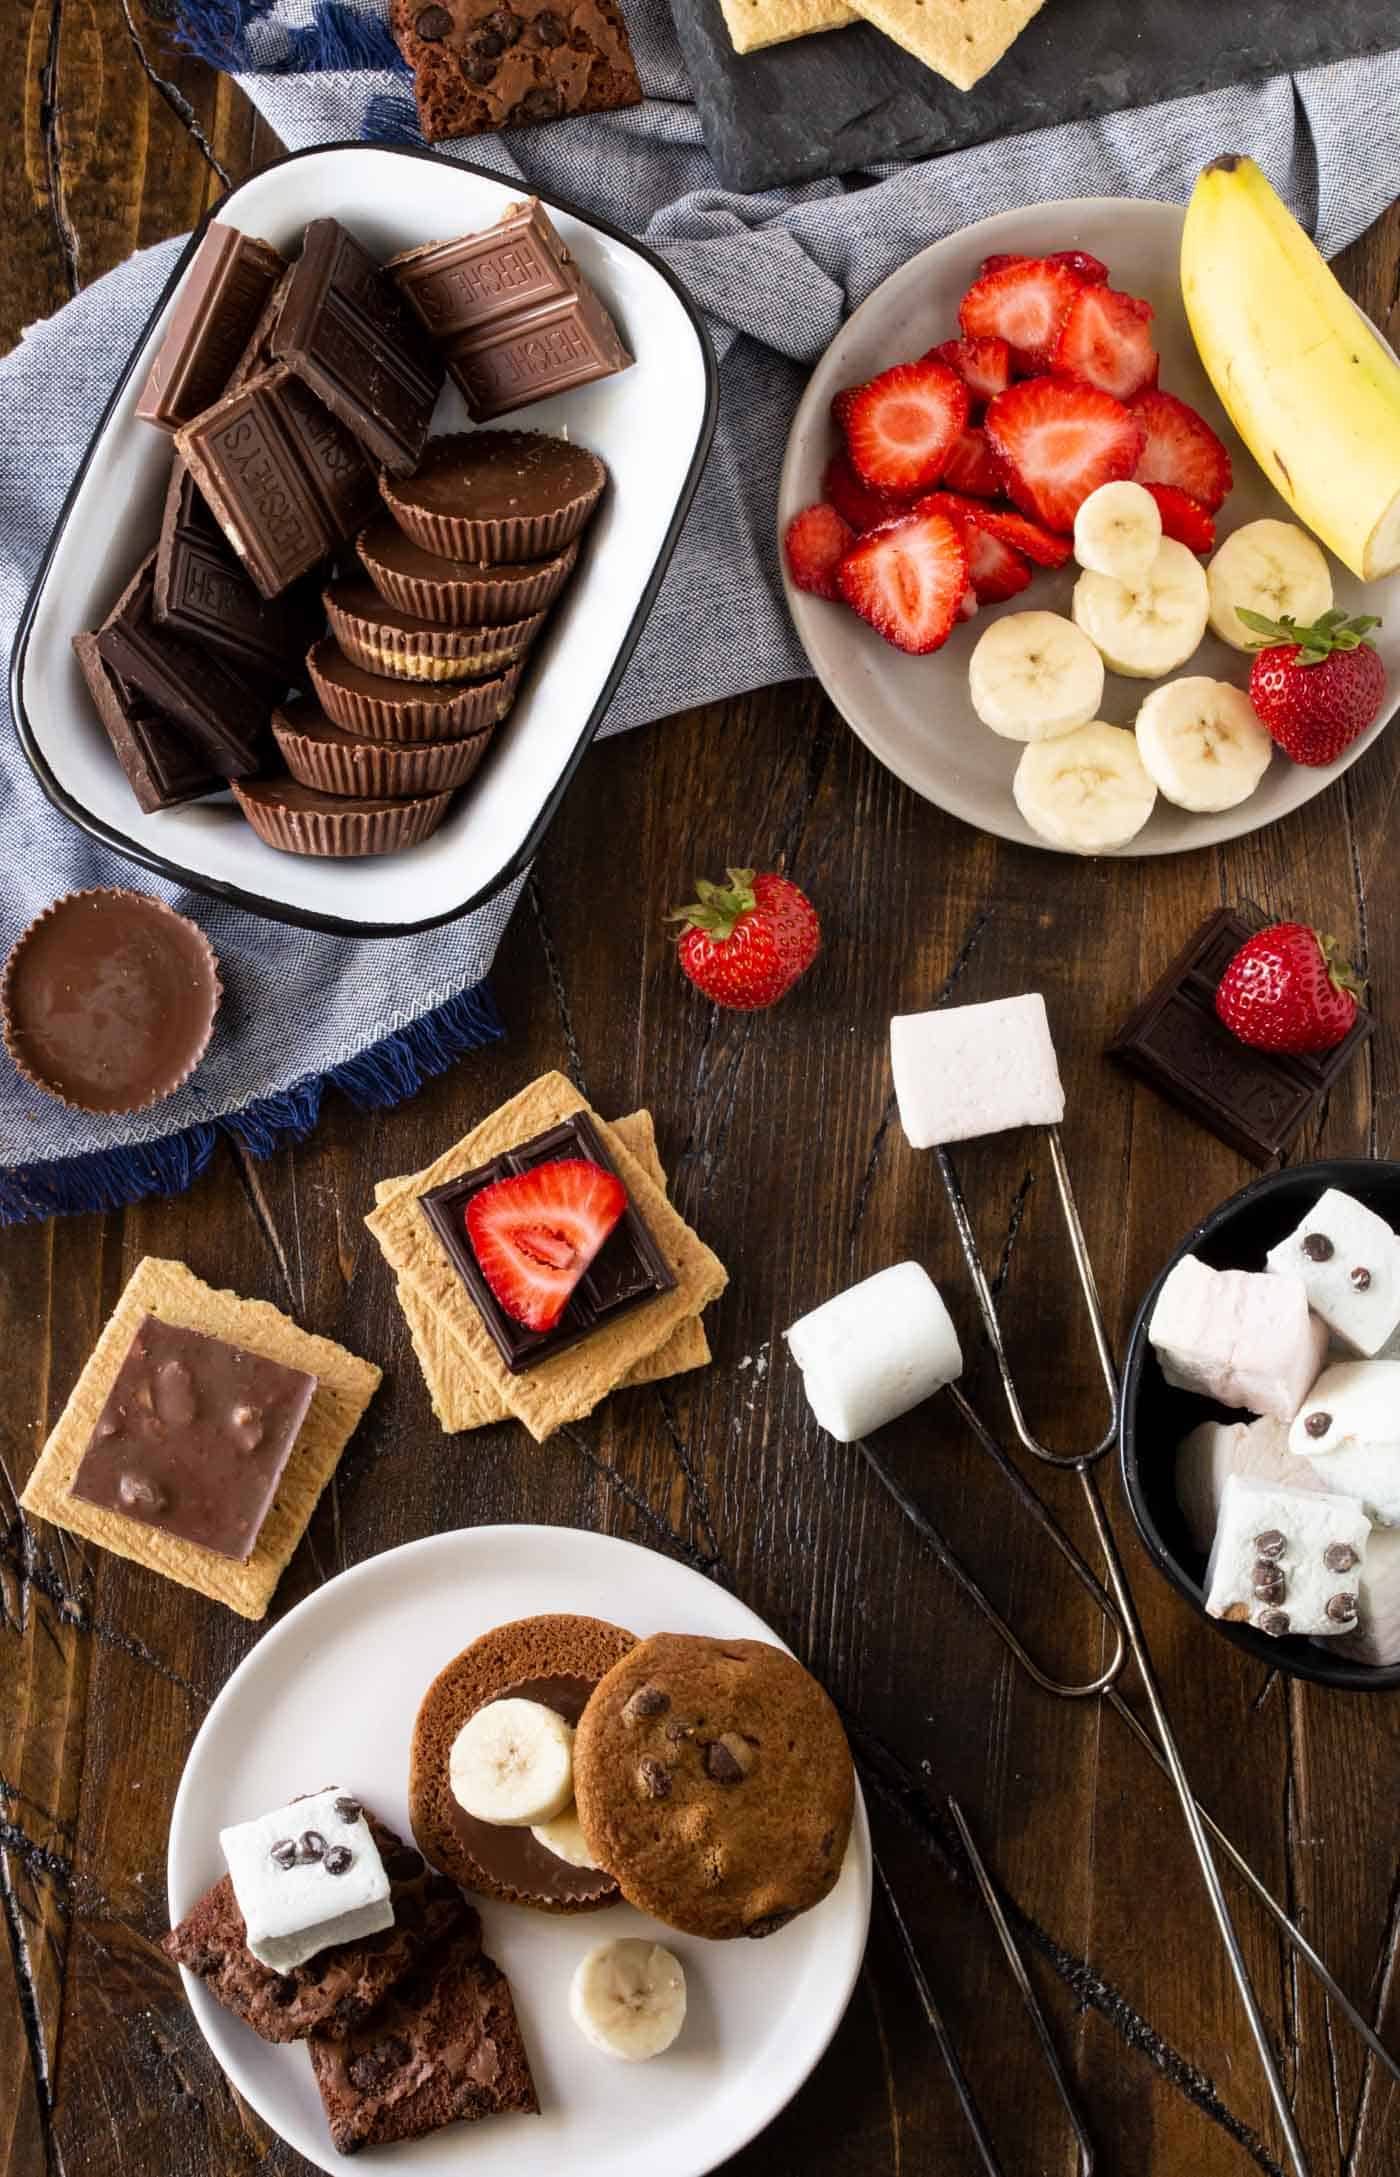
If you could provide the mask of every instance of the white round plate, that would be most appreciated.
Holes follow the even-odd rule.
[[[883,282],[849,319],[815,370],[793,421],[780,485],[779,532],[799,509],[822,496],[822,473],[837,440],[828,410],[832,394],[957,334],[957,306],[986,254],[1085,248],[1107,262],[1114,285],[1153,304],[1162,387],[1197,408],[1230,448],[1235,485],[1218,519],[1219,537],[1259,517],[1294,518],[1232,430],[1199,361],[1182,308],[1178,269],[1183,210],[1153,201],[1091,198],[1043,204],[991,217],[927,248]],[[958,626],[942,650],[923,659],[900,654],[844,607],[797,591],[783,575],[799,639],[828,695],[859,738],[890,771],[925,798],[986,832],[1029,846],[1046,848],[1015,807],[1010,785],[1021,749],[983,726],[968,700],[967,663],[978,636],[1000,614],[1034,608],[1067,612],[1077,571],[1073,563],[1059,571],[1037,571],[1027,592]],[[1124,858],[1201,848],[1253,832],[1302,806],[1357,760],[1400,703],[1400,575],[1365,586],[1331,560],[1337,604],[1384,617],[1374,639],[1387,670],[1388,696],[1382,716],[1333,766],[1296,767],[1278,751],[1258,790],[1246,802],[1217,815],[1189,814],[1159,799],[1148,824],[1120,853]],[[1248,660],[1210,633],[1182,671],[1247,684]],[[1108,674],[1102,716],[1129,727],[1150,684]]]
[[[501,2117],[358,2156],[355,2168],[432,2177],[466,2168],[486,2177],[701,2177],[752,2139],[786,2105],[826,2049],[849,2000],[864,1952],[871,1902],[871,1849],[860,1792],[850,1849],[835,1890],[821,1905],[762,1942],[709,1943],[666,1931],[626,1906],[566,1919],[482,1900],[485,1946],[510,1978],[543,2114]],[[684,1565],[620,1540],[569,1529],[503,1524],[433,1536],[371,1559],[318,1589],[258,1643],[216,1699],[189,1755],[173,1810],[167,1863],[171,1918],[177,1921],[224,1871],[218,1829],[331,1783],[345,1785],[406,1837],[409,1748],[416,1708],[431,1679],[461,1648],[498,1623],[545,1612],[580,1613],[622,1622],[640,1635],[664,1630],[777,1640],[744,1604]],[[590,2048],[569,2019],[567,1997],[575,1961],[600,1939],[646,1933],[666,1942],[684,1962],[689,2000],[686,2027],[672,2051],[646,2065],[625,2065]],[[185,1973],[186,1995],[217,2061],[258,2114],[309,2162],[330,2173],[347,2167],[331,2145],[306,2049],[263,2043]]]

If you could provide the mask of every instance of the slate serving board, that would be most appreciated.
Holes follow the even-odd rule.
[[[1000,62],[973,91],[962,94],[870,26],[857,24],[740,57],[733,52],[718,0],[672,0],[677,29],[694,86],[707,143],[726,186],[748,190],[828,176],[890,161],[910,160],[1004,136],[1400,46],[1398,0],[1049,0]]]

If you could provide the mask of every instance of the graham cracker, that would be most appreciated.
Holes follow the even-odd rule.
[[[743,54],[826,30],[847,26],[860,18],[844,0],[719,0],[735,52]]]
[[[724,1267],[683,1221],[617,1132],[598,1116],[563,1076],[554,1072],[530,1084],[367,1217],[366,1223],[401,1283],[418,1294],[434,1313],[442,1335],[540,1442],[562,1425],[585,1417],[642,1359],[655,1355],[687,1318],[695,1316],[722,1292],[728,1280]],[[515,1376],[505,1366],[454,1266],[419,1208],[416,1197],[540,1133],[579,1111],[587,1112],[599,1130],[630,1197],[676,1277],[676,1287],[598,1329],[582,1343]]]
[[[20,1498],[23,1508],[253,1619],[261,1618],[348,1441],[381,1381],[382,1371],[328,1339],[306,1332],[270,1304],[209,1287],[180,1262],[147,1257],[138,1265],[90,1356]],[[242,1346],[317,1377],[317,1389],[287,1461],[278,1489],[248,1560],[243,1563],[71,1495],[71,1485],[140,1322],[144,1314]]]
[[[434,1311],[400,1279],[396,1291],[435,1414],[445,1433],[458,1433],[509,1420],[509,1409],[486,1382],[474,1374],[463,1354],[440,1331]],[[685,1320],[662,1347],[629,1370],[619,1389],[661,1380],[708,1365],[712,1354],[699,1316]],[[651,1113],[643,1110],[614,1121],[615,1131],[664,1193],[668,1183],[657,1152]],[[416,1175],[377,1182],[374,1190],[377,1207],[414,1185]]]
[[[993,67],[1038,11],[1043,0],[852,0],[858,14],[963,91],[969,90]]]

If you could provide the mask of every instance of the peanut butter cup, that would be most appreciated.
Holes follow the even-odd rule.
[[[408,744],[371,740],[345,731],[324,715],[314,703],[303,698],[274,712],[272,730],[289,772],[300,783],[324,793],[355,799],[411,799],[458,789],[470,779],[484,757],[493,735],[490,726],[461,739]]]
[[[380,855],[413,847],[427,838],[444,819],[453,797],[446,791],[411,799],[379,797],[351,798],[323,792],[287,776],[240,782],[233,791],[241,809],[260,839],[282,852],[338,859]]]
[[[579,534],[596,507],[608,475],[600,457],[574,442],[540,433],[500,430],[447,434],[431,440],[413,477],[380,479],[381,496],[398,525],[427,552],[454,559],[520,562],[556,554]]]
[[[332,632],[346,657],[369,673],[415,682],[452,683],[495,676],[522,659],[545,622],[543,612],[497,627],[452,628],[426,620],[384,600],[369,579],[355,577],[337,581],[325,590],[323,600]]]
[[[413,743],[459,739],[500,723],[511,707],[522,668],[519,663],[488,679],[461,683],[412,682],[368,672],[347,658],[331,639],[324,639],[308,653],[306,669],[327,716],[344,730],[374,740]]]
[[[386,601],[416,618],[454,628],[512,624],[542,612],[554,601],[572,571],[579,550],[576,542],[545,559],[508,564],[446,558],[420,548],[387,517],[365,528],[357,539],[357,552],[376,590]]]

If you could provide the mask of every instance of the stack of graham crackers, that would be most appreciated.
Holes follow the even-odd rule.
[[[538,1441],[587,1414],[616,1387],[657,1381],[705,1366],[711,1356],[700,1313],[725,1289],[726,1269],[670,1205],[649,1112],[640,1111],[608,1124],[563,1076],[553,1072],[532,1083],[421,1172],[380,1182],[367,1225],[397,1278],[397,1294],[440,1426],[450,1434],[517,1417]],[[474,1300],[418,1204],[420,1196],[546,1131],[577,1112],[591,1117],[636,1209],[676,1277],[675,1288],[592,1332],[586,1339],[518,1374],[509,1370],[484,1326]]]
[[[852,0],[849,6],[845,0],[719,0],[736,52],[743,53],[865,20],[961,90],[970,90],[996,63],[1037,12],[1043,0]]]

